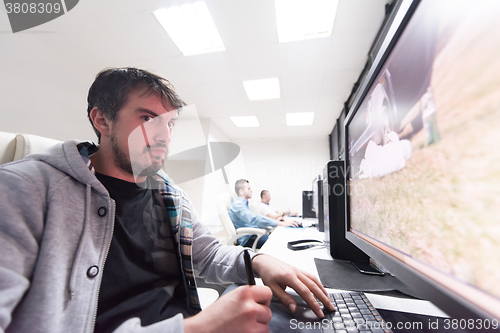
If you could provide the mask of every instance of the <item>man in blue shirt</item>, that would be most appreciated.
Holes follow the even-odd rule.
[[[244,227],[263,228],[281,226],[292,226],[297,227],[298,223],[294,221],[277,220],[261,215],[254,213],[249,206],[248,201],[252,196],[253,191],[251,189],[248,180],[242,179],[235,182],[235,191],[238,196],[231,205],[228,212],[231,219],[236,229]],[[245,247],[251,247],[255,239],[255,236],[247,235],[239,238],[238,240],[239,244]],[[267,241],[268,235],[266,234],[259,239],[257,246],[257,248],[261,248],[263,244]]]

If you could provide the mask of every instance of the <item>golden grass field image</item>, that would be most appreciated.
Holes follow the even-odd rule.
[[[468,283],[500,297],[500,195],[500,37],[499,4],[492,3],[494,7],[481,13],[481,20],[469,20],[465,18],[436,55],[430,85],[433,91],[440,141],[427,146],[427,136],[424,128],[411,138],[412,154],[403,169],[385,176],[351,180],[351,189],[358,189],[351,192],[351,227],[413,257],[447,272]]]

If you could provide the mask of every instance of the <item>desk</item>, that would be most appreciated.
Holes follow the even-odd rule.
[[[324,240],[324,232],[319,232],[317,228],[303,228],[277,227],[269,236],[269,238],[259,251],[259,253],[266,253],[291,265],[311,273],[319,278],[318,272],[314,262],[314,258],[329,260],[333,260],[325,247],[317,247],[299,251],[292,251],[287,248],[287,242],[304,239]]]
[[[259,252],[270,255],[302,270],[307,271],[319,278],[318,272],[313,258],[332,260],[331,256],[325,247],[308,249],[299,251],[292,251],[287,248],[287,242],[302,239],[309,239],[324,240],[324,233],[319,231],[315,228],[301,228],[277,227],[272,233]],[[365,293],[371,302],[376,308],[381,309],[419,314],[438,317],[448,317],[445,313],[428,301],[393,297],[369,293]],[[339,290],[333,289],[326,289],[330,292],[339,292]]]

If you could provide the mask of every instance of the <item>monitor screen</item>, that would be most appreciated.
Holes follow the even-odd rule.
[[[344,153],[345,149],[345,128],[344,124],[346,116],[346,111],[344,108],[337,121],[337,127],[339,128],[338,132],[338,136],[339,154],[341,159],[343,159],[342,154]]]
[[[339,155],[339,147],[338,132],[338,128],[339,128],[336,124],[330,135],[330,160],[337,160]]]
[[[353,105],[347,122],[348,155],[348,239],[366,251],[381,258],[392,258],[395,276],[400,267],[415,274],[406,276],[406,282],[416,276],[444,293],[427,294],[429,299],[452,315],[455,303],[438,299],[444,295],[481,317],[500,318],[500,150],[497,145],[500,141],[500,1],[424,1],[404,1],[400,8],[398,27],[394,28],[369,77],[360,90],[362,94]],[[460,309],[458,316],[467,316]]]
[[[315,212],[316,217],[317,217],[319,210],[318,204],[319,204],[318,196],[319,194],[318,187],[318,183],[320,180],[321,179],[319,175],[318,177],[313,180],[312,185],[313,200],[312,203],[312,211]]]

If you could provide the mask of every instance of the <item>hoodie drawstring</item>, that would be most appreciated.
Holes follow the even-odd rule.
[[[80,239],[78,244],[77,249],[73,262],[72,267],[69,283],[69,298],[71,301],[74,297],[75,288],[77,272],[77,264],[82,256],[84,244],[85,244],[85,240],[87,233],[87,229],[90,219],[91,192],[92,188],[88,183],[86,186],[85,211],[83,227]]]

